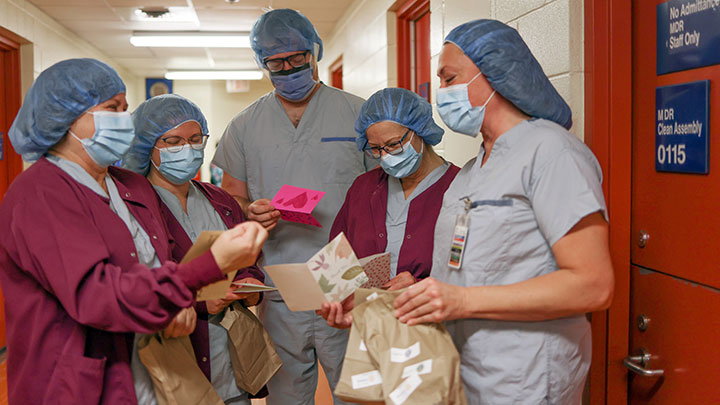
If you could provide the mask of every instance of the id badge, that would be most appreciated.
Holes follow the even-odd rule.
[[[465,212],[457,215],[456,222],[453,233],[448,264],[449,268],[457,270],[461,269],[465,245],[469,230],[470,210],[472,206],[470,199],[465,196]]]

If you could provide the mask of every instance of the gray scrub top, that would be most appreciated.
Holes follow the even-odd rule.
[[[179,222],[190,239],[194,243],[201,232],[215,230],[226,230],[227,228],[220,216],[203,193],[190,181],[187,204],[187,214],[183,209],[181,204],[177,197],[169,191],[159,186],[153,186],[162,200]],[[237,387],[229,353],[229,341],[227,331],[220,325],[225,311],[215,314],[209,314],[208,318],[211,380],[212,385],[223,400],[227,402],[247,398],[247,393]]]
[[[110,207],[123,221],[132,235],[139,262],[150,268],[160,267],[161,264],[147,234],[130,212],[119,194],[116,186],[110,175],[106,174],[105,181],[108,189],[108,193],[78,164],[56,156],[47,154],[48,160],[59,167],[79,183],[89,188],[100,196],[110,199]],[[145,404],[152,405],[157,404],[151,379],[145,367],[140,361],[138,353],[138,343],[143,334],[135,333],[131,362],[131,367],[138,404]]]
[[[387,243],[386,252],[390,252],[392,274],[397,276],[397,268],[400,250],[405,239],[405,232],[410,205],[413,199],[422,193],[426,190],[442,177],[450,166],[449,162],[444,162],[425,177],[416,187],[406,200],[400,179],[390,176],[388,178],[388,196],[386,218]]]
[[[498,138],[485,165],[481,166],[484,150],[462,168],[446,192],[435,230],[432,275],[441,281],[455,285],[468,286],[512,284],[552,272],[558,269],[551,247],[585,216],[600,211],[608,218],[601,186],[602,175],[600,166],[586,145],[557,124],[543,119],[522,122]],[[584,380],[591,360],[591,331],[584,314],[565,318],[535,322],[521,322],[468,319],[445,322],[461,355],[462,376],[467,396],[471,404],[559,404],[580,403]],[[477,206],[470,211],[469,228],[461,270],[448,268],[450,246],[457,215],[465,211],[461,198],[468,196]]]
[[[284,184],[322,191],[326,193],[311,214],[322,224],[322,228],[281,220],[270,235],[263,248],[264,265],[291,263],[302,263],[308,260],[328,242],[330,228],[343,202],[348,189],[356,177],[366,171],[365,154],[356,149],[354,124],[363,102],[361,98],[331,87],[321,85],[310,101],[297,128],[291,122],[273,91],[263,96],[235,117],[225,131],[212,162],[231,176],[247,183],[250,200],[272,199]],[[282,299],[277,292],[266,293],[266,299]],[[266,276],[266,284],[273,285],[272,280]]]

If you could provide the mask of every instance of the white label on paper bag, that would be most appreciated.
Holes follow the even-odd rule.
[[[429,359],[422,362],[412,365],[405,367],[403,371],[402,378],[406,378],[414,374],[420,375],[429,374],[432,370],[432,359]]]
[[[392,400],[395,405],[399,405],[403,404],[422,382],[421,378],[416,374],[415,374],[403,381],[393,392],[389,394],[389,398]]]
[[[418,342],[405,349],[399,348],[391,348],[391,362],[398,363],[402,363],[413,358],[417,357],[420,353],[420,343]]]
[[[380,374],[378,370],[374,370],[369,372],[359,374],[351,376],[352,385],[353,389],[359,389],[372,386],[382,384],[382,379]]]
[[[366,297],[366,301],[371,301],[377,299],[379,295],[378,294],[377,292],[373,292],[373,293],[369,295]]]
[[[363,340],[360,341],[359,350],[362,351],[366,352],[368,351]]]

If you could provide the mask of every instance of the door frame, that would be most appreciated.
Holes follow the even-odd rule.
[[[590,384],[590,403],[594,405],[627,403],[627,372],[620,361],[627,355],[629,348],[631,242],[632,97],[632,11],[631,2],[624,0],[585,0],[584,6],[585,30],[585,141],[598,159],[604,175],[603,190],[606,197],[609,215],[609,243],[612,261],[615,272],[615,292],[613,302],[609,310],[592,314],[593,360],[589,374]]]
[[[21,156],[15,152],[9,140],[7,133],[21,105],[21,82],[20,59],[20,43],[11,38],[0,31],[0,52],[6,53],[4,60],[5,62],[2,70],[6,76],[2,79],[11,78],[6,81],[7,86],[0,86],[1,93],[0,96],[4,99],[6,107],[5,114],[5,119],[7,124],[7,128],[0,128],[3,139],[3,159],[7,161],[7,184],[9,186],[13,179],[23,171],[23,162]],[[0,189],[0,202],[5,191]]]
[[[410,26],[415,20],[425,13],[430,11],[430,0],[407,0],[401,3],[399,7],[396,11],[396,37],[398,50],[397,53],[397,74],[398,80],[397,87],[404,88],[409,90],[415,92],[411,84],[412,82],[411,73],[408,68],[411,64],[411,51],[409,42],[411,33]]]

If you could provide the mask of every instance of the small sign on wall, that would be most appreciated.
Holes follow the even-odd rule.
[[[163,78],[146,78],[146,99],[159,95],[166,94],[173,94],[173,84],[172,80],[168,80]]]
[[[698,81],[656,88],[656,134],[655,165],[656,171],[707,174],[709,170],[709,139],[709,80]]]
[[[720,64],[720,0],[671,0],[657,5],[657,75],[716,64]]]

